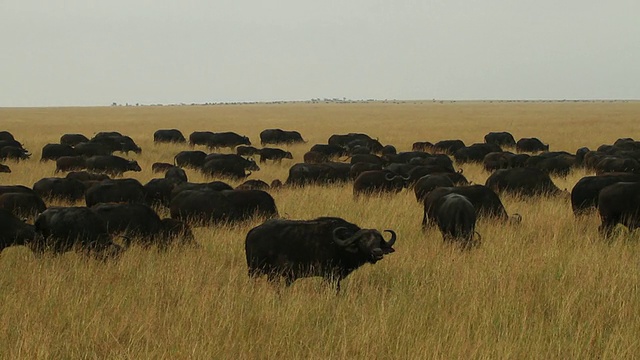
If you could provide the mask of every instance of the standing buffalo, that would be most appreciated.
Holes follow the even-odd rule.
[[[469,162],[474,162],[478,163],[483,161],[484,157],[488,154],[494,152],[501,152],[502,150],[498,145],[486,143],[477,143],[471,145],[467,147],[463,147],[455,151],[453,155],[456,161],[461,164]]]
[[[247,165],[242,161],[238,161],[237,159],[227,158],[216,158],[206,162],[203,166],[201,170],[203,174],[214,177],[217,176],[222,177],[226,177],[234,179],[243,179],[249,176],[252,172],[246,173]],[[259,170],[259,166],[258,168],[254,161],[254,166],[250,166],[250,168]]]
[[[475,245],[473,237],[475,232],[476,218],[476,214],[474,206],[465,196],[454,193],[449,193],[439,197],[428,197],[425,202],[425,209],[426,217],[437,224],[443,236],[443,241],[460,241],[464,249]]]
[[[433,147],[435,145],[430,142],[414,142],[412,145],[412,151],[430,151]]]
[[[621,224],[628,227],[631,232],[640,226],[640,182],[619,182],[601,189],[598,199],[598,208],[602,223],[599,228],[600,232],[606,236],[610,236],[612,231],[616,224]]]
[[[92,186],[86,191],[85,198],[86,205],[89,207],[99,203],[121,202],[138,203],[144,203],[146,197],[143,185],[137,179],[115,179],[111,180],[104,180]]]
[[[311,164],[316,164],[323,163],[329,161],[329,156],[324,153],[316,151],[308,151],[310,152],[306,152],[303,156],[303,159],[304,163]]]
[[[9,159],[18,161],[22,160],[26,160],[30,158],[31,154],[25,149],[21,147],[13,146],[5,146],[0,148],[0,160],[5,160]]]
[[[61,136],[60,140],[60,144],[63,144],[72,146],[76,146],[77,144],[90,141],[87,137],[82,134],[65,134]]]
[[[35,226],[27,224],[9,211],[4,209],[0,208],[0,253],[4,248],[15,245],[24,245],[31,242],[36,238]]]
[[[512,134],[508,132],[490,132],[484,136],[485,143],[490,144],[494,144],[499,146],[512,147],[516,147],[516,142]]]
[[[182,167],[200,168],[204,165],[207,154],[202,151],[182,151],[175,155],[174,160],[175,165]]]
[[[260,149],[258,149],[252,146],[246,146],[242,145],[236,147],[236,153],[237,155],[246,156],[250,156],[258,154],[260,154]]]
[[[35,222],[35,229],[41,235],[29,245],[34,252],[41,253],[48,251],[58,254],[75,249],[101,258],[105,258],[119,255],[121,249],[117,244],[113,243],[103,220],[94,212],[90,209],[85,207],[52,207],[40,214]]]
[[[366,263],[374,264],[386,255],[395,251],[392,247],[396,240],[396,234],[391,230],[384,230],[392,235],[387,243],[379,231],[374,229],[363,229],[340,218],[324,217],[311,220],[269,220],[249,231],[244,242],[249,276],[254,277],[265,274],[271,282],[283,277],[287,285],[291,285],[298,278],[320,276],[330,283],[335,283],[337,290],[340,291],[340,282],[352,272]]]
[[[315,152],[323,154],[329,158],[336,157],[346,156],[347,154],[346,149],[338,145],[330,144],[316,144],[311,147],[310,152]]]
[[[170,205],[170,213],[172,218],[177,219],[183,219],[206,225],[210,223],[244,221],[256,216],[262,216],[270,218],[278,215],[274,199],[266,192],[259,190],[225,190],[221,191],[201,190],[183,190],[175,195],[172,199]]]
[[[221,148],[230,148],[232,149],[239,145],[250,145],[252,144],[247,136],[243,136],[233,132],[223,132],[219,133],[213,133],[209,135],[205,145],[210,149]]]
[[[510,169],[500,169],[491,174],[486,181],[485,185],[497,192],[504,191],[525,196],[546,195],[557,195],[561,192],[546,173],[536,168],[512,168]]]
[[[75,150],[71,145],[61,144],[46,144],[42,150],[42,156],[40,161],[55,160],[61,157],[70,156],[76,156],[77,154]]]
[[[263,146],[269,144],[284,144],[303,143],[305,142],[302,137],[300,133],[296,131],[287,131],[279,129],[265,129],[260,134],[261,143]]]
[[[127,171],[131,171],[140,172],[142,169],[135,160],[128,160],[118,156],[110,155],[104,155],[102,156],[93,156],[87,159],[86,162],[87,170],[95,172],[104,173],[112,175],[121,175]]]
[[[7,210],[20,217],[33,218],[42,212],[46,210],[46,206],[42,199],[37,194],[23,193],[5,193],[0,196],[0,208]]]
[[[385,170],[372,170],[363,172],[355,179],[353,187],[353,193],[355,197],[362,194],[383,193],[385,192],[394,193],[400,192],[404,188],[406,179],[401,176]]]
[[[542,143],[542,141],[537,138],[523,138],[518,140],[516,144],[516,152],[533,152],[548,151],[550,145]]]
[[[56,159],[56,173],[60,172],[64,172],[82,170],[86,168],[86,158],[83,156],[63,156]]]
[[[572,208],[575,215],[580,215],[585,213],[588,209],[597,207],[599,194],[601,190],[610,185],[612,185],[618,182],[640,182],[640,175],[627,173],[609,173],[597,176],[589,176],[581,178],[572,189],[571,194],[571,198]]]
[[[161,129],[154,132],[154,141],[159,143],[163,142],[176,143],[185,143],[186,140],[184,136],[179,130],[175,129]]]
[[[291,152],[276,148],[264,148],[259,151],[260,157],[260,163],[264,163],[268,160],[272,160],[279,163],[284,159],[294,159]]]
[[[79,180],[71,178],[57,178],[54,177],[50,178],[44,178],[37,181],[33,186],[34,192],[44,199],[58,199],[73,202],[77,201],[83,198],[85,194],[86,188],[85,184]]]
[[[436,143],[432,146],[433,151],[440,152],[448,154],[454,154],[458,150],[465,147],[465,143],[461,140],[443,140]]]
[[[422,177],[415,183],[413,188],[415,193],[416,199],[419,203],[423,203],[428,193],[438,187],[453,187],[454,183],[447,175],[443,174],[430,174]]]

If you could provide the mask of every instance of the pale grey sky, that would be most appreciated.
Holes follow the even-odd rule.
[[[272,1],[250,0],[227,1],[73,0],[0,0],[0,106],[108,105],[112,103],[178,103],[236,101],[306,100],[311,98],[396,99],[640,99],[640,0],[452,0],[422,1],[331,0],[319,1],[295,0]]]

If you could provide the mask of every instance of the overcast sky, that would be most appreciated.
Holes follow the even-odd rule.
[[[330,0],[318,1],[296,0],[273,1],[257,0],[215,1],[99,0],[0,0],[0,106],[108,105],[113,102],[151,104],[233,101],[304,100],[313,98],[398,99],[640,99],[640,0],[452,0],[422,1]]]

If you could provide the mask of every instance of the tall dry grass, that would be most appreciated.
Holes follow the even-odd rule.
[[[373,266],[367,264],[346,279],[338,296],[318,278],[299,280],[290,288],[276,289],[263,279],[254,282],[247,277],[243,246],[245,233],[260,221],[229,227],[195,228],[201,249],[175,249],[164,253],[133,247],[117,262],[96,262],[72,253],[57,257],[36,258],[24,247],[7,248],[0,256],[0,358],[214,358],[218,359],[435,358],[635,358],[640,350],[639,237],[621,229],[613,242],[605,242],[598,236],[596,213],[576,220],[566,197],[525,199],[502,194],[507,211],[523,214],[521,226],[507,226],[482,219],[477,227],[485,242],[481,248],[465,253],[443,244],[438,230],[420,231],[422,209],[410,192],[355,200],[349,185],[280,190],[273,193],[281,215],[291,218],[311,218],[324,215],[341,216],[362,226],[398,231],[397,251]],[[40,178],[54,175],[54,163],[39,163],[41,147],[70,131],[90,135],[98,131],[117,130],[132,136],[143,149],[142,155],[132,155],[145,171],[129,175],[144,182],[154,177],[149,168],[154,161],[171,161],[174,154],[188,146],[152,144],[152,133],[159,128],[178,128],[186,135],[195,130],[234,131],[247,135],[256,143],[261,129],[275,127],[299,130],[310,143],[290,147],[297,162],[311,144],[325,142],[330,134],[357,131],[368,133],[407,151],[413,141],[459,138],[467,143],[480,142],[487,131],[510,130],[517,138],[536,136],[551,144],[551,149],[572,151],[584,145],[593,148],[621,137],[638,136],[639,103],[452,103],[408,102],[361,104],[298,104],[186,107],[138,107],[35,109],[0,109],[0,128],[13,132],[34,154],[34,159],[19,163],[9,162],[12,174],[0,174],[0,183],[31,185]],[[268,165],[254,175],[262,180],[285,179],[291,161]],[[478,165],[464,165],[465,176],[482,184],[488,175]],[[554,178],[559,187],[570,189],[585,172],[579,169],[564,179]],[[187,170],[191,181],[205,181],[199,173]]]

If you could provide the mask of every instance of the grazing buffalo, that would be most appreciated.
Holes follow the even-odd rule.
[[[433,148],[434,144],[430,142],[414,142],[412,145],[412,151],[425,151],[423,152],[429,151]]]
[[[246,168],[244,163],[233,160],[235,159],[225,158],[217,158],[209,161],[205,163],[201,170],[203,174],[213,177],[224,177],[234,179],[243,179],[249,176],[252,172],[246,173]]]
[[[243,136],[233,132],[223,132],[219,133],[214,133],[209,135],[205,145],[210,149],[221,148],[230,148],[232,149],[239,145],[251,145],[250,139],[246,136]]]
[[[461,164],[472,162],[478,163],[482,162],[485,156],[490,153],[495,152],[501,152],[502,150],[499,145],[484,143],[477,143],[469,146],[463,147],[455,151],[453,155],[456,161]]]
[[[258,154],[260,154],[260,149],[258,149],[252,146],[246,146],[242,145],[236,147],[236,153],[237,155],[246,156],[252,156]]]
[[[74,150],[76,151],[77,155],[81,155],[86,157],[111,155],[115,150],[113,150],[105,144],[93,142],[84,142],[78,144],[74,146]]]
[[[71,146],[75,146],[81,143],[91,141],[85,135],[81,134],[65,134],[61,136],[60,140],[60,144],[70,145]]]
[[[542,141],[537,138],[522,138],[516,142],[516,152],[534,152],[549,151],[549,145],[542,143]]]
[[[601,174],[609,172],[626,172],[640,174],[640,164],[638,160],[631,158],[627,158],[612,156],[606,156],[599,161],[595,164],[595,168],[596,174]]]
[[[159,205],[168,206],[170,202],[173,192],[177,185],[176,181],[171,179],[161,178],[152,179],[144,185],[145,199],[145,204],[155,205]]]
[[[154,142],[163,143],[185,143],[186,141],[185,137],[179,130],[175,129],[161,129],[154,132]]]
[[[429,192],[425,200],[425,204],[431,198],[437,199],[450,193],[455,193],[465,196],[473,205],[475,209],[477,217],[485,217],[492,218],[504,221],[510,220],[512,222],[521,222],[521,217],[519,214],[509,217],[498,195],[491,189],[482,185],[472,185],[468,186],[446,187],[439,187]],[[425,210],[422,224],[424,228],[428,223],[426,209]]]
[[[304,163],[311,164],[316,164],[323,163],[329,161],[329,156],[321,152],[315,151],[310,151],[308,152],[307,152],[303,155],[303,159]]]
[[[260,169],[256,162],[251,158],[247,159],[239,155],[233,154],[211,153],[206,156],[204,163],[206,163],[212,160],[223,160],[241,165],[247,170],[254,171],[259,171]]]
[[[443,236],[443,241],[456,241],[460,242],[463,248],[469,248],[474,245],[479,244],[473,240],[476,222],[476,214],[474,206],[467,197],[454,193],[449,193],[439,197],[428,197],[425,202],[425,209],[426,217],[431,221],[436,223]]]
[[[31,155],[28,151],[21,147],[11,146],[5,146],[0,149],[0,160],[7,160],[9,159],[18,161],[25,160],[29,159]]]
[[[188,178],[185,171],[182,169],[178,167],[172,167],[165,172],[165,179],[168,179],[177,183],[187,182]]]
[[[577,216],[585,213],[592,208],[596,208],[598,204],[598,197],[601,190],[610,185],[612,185],[618,182],[640,182],[640,175],[628,173],[608,173],[603,175],[582,177],[573,188],[571,192],[571,200],[573,212]]]
[[[0,141],[15,141],[15,138],[10,132],[6,131],[0,131]]]
[[[353,155],[350,162],[352,165],[358,163],[367,163],[379,165],[381,166],[385,164],[382,158],[376,155],[372,154],[359,154],[357,155]]]
[[[284,159],[294,159],[291,152],[276,148],[264,148],[259,151],[260,157],[259,162],[264,163],[268,160],[272,160],[279,163]]]
[[[408,152],[402,152],[395,154],[388,154],[383,156],[382,159],[387,163],[404,163],[406,164],[415,161],[426,159],[434,158],[437,156],[421,151],[412,151]],[[441,156],[448,158],[446,155]],[[449,164],[451,161],[449,158]]]
[[[157,162],[153,163],[151,168],[153,173],[164,173],[171,168],[175,167],[176,165],[168,163],[160,162]]]
[[[61,157],[77,156],[77,153],[71,145],[61,144],[46,144],[42,150],[42,156],[40,161],[55,160]]]
[[[189,139],[189,144],[193,146],[198,145],[207,145],[209,139],[213,134],[213,132],[209,131],[195,131],[190,134]]]
[[[289,131],[278,129],[265,129],[259,134],[262,146],[269,144],[284,144],[305,143],[300,133],[296,131]]]
[[[270,185],[265,182],[261,180],[255,179],[251,179],[253,180],[248,180],[239,185],[234,189],[237,190],[261,190],[266,191],[270,189]]]
[[[349,133],[347,134],[335,134],[329,137],[328,144],[338,146],[348,150],[352,150],[356,147],[360,147],[367,148],[371,152],[376,153],[380,153],[383,147],[381,143],[376,139],[371,138],[369,135],[360,133]]]
[[[640,226],[640,182],[619,182],[608,186],[601,190],[598,197],[598,209],[602,222],[599,229],[602,234],[608,237],[617,223],[628,227],[631,232]]]
[[[568,154],[564,154],[548,157],[542,155],[530,156],[525,163],[525,167],[535,167],[550,175],[556,175],[562,177],[566,177],[575,165],[575,156]]]
[[[76,250],[102,258],[114,257],[120,254],[121,249],[117,244],[113,243],[104,222],[97,214],[87,207],[51,207],[39,215],[35,222],[36,232],[40,234],[29,246],[35,253],[43,253],[47,251],[57,254],[72,250]]]
[[[366,171],[360,174],[355,180],[353,186],[353,192],[354,196],[365,194],[380,193],[396,193],[401,191],[405,186],[406,178],[388,171],[382,170],[373,170],[371,171]]]
[[[46,210],[46,206],[42,199],[37,194],[23,193],[5,193],[0,196],[0,208],[10,211],[17,216],[31,218]]]
[[[289,174],[286,183],[287,185],[300,186],[311,184],[320,184],[329,182],[329,173],[331,170],[328,166],[323,163],[321,164],[298,163],[293,165],[289,170]]]
[[[317,152],[323,154],[329,158],[345,156],[348,154],[346,149],[340,146],[332,144],[316,144],[311,147],[310,152]]]
[[[179,193],[186,190],[209,191],[214,191],[233,190],[232,186],[224,182],[220,181],[214,181],[207,183],[183,183],[177,184],[171,194],[171,198],[175,197]]]
[[[172,235],[173,229],[180,226],[176,220],[163,222],[157,214],[151,207],[141,204],[99,204],[92,207],[91,209],[102,218],[106,225],[109,234],[114,235],[121,234],[125,236],[125,246],[129,247],[133,242],[144,247],[148,247],[154,245],[165,247],[171,244],[174,240],[178,240]],[[193,242],[193,236],[179,239],[180,244],[185,244]],[[185,234],[190,233],[187,225],[182,225]]]
[[[370,163],[354,163],[350,168],[349,174],[349,178],[353,180],[354,180],[362,173],[366,171],[377,170],[381,170],[383,169],[382,165],[378,165]]]
[[[461,140],[445,140],[439,141],[433,145],[432,149],[436,152],[440,152],[448,154],[454,154],[458,150],[465,147],[465,143]]]
[[[499,169],[505,169],[510,167],[510,159],[516,155],[507,151],[503,151],[501,152],[493,152],[486,154],[482,161],[484,169],[489,172],[492,172]]]
[[[199,169],[204,165],[207,154],[202,151],[182,151],[175,155],[174,160],[175,165],[182,167],[189,167]]]
[[[7,210],[0,208],[0,252],[5,248],[16,245],[24,245],[33,241],[36,237],[35,226],[27,224],[11,212]]]
[[[10,170],[9,166],[2,164],[0,164],[0,173],[11,173],[11,168]]]
[[[546,173],[539,169],[535,168],[513,168],[509,169],[500,169],[491,174],[486,181],[485,185],[497,192],[504,191],[525,196],[546,195],[559,195],[561,192]]]
[[[111,179],[107,180],[104,180],[92,186],[86,191],[85,196],[86,205],[89,207],[93,206],[99,203],[122,202],[135,203],[144,203],[146,198],[145,194],[145,190],[143,186],[138,180],[132,179]]]
[[[584,159],[586,154],[590,151],[589,148],[585,147],[582,147],[576,150],[575,158],[577,167],[578,166],[583,166],[584,164]]]
[[[140,172],[142,169],[135,160],[128,160],[118,156],[112,155],[104,155],[102,156],[92,156],[86,160],[87,169],[94,172],[105,173],[110,175],[119,176],[128,171]]]
[[[451,187],[455,186],[454,182],[445,174],[430,174],[422,177],[415,183],[413,188],[415,193],[416,199],[419,203],[423,203],[428,193],[438,187]]]
[[[512,147],[516,147],[516,142],[512,134],[508,132],[490,132],[484,136],[485,143],[490,144],[494,144],[499,146]]]
[[[261,216],[269,218],[278,216],[275,202],[269,193],[259,190],[230,190],[216,191],[206,190],[202,191],[196,190],[183,190],[175,195],[172,199],[170,205],[170,213],[172,218],[188,220],[204,225],[212,223],[244,221],[250,219],[255,216]]]
[[[61,172],[76,171],[86,169],[86,158],[83,156],[62,156],[56,160],[56,173]]]
[[[10,193],[18,193],[37,194],[32,189],[22,185],[0,185],[0,196],[1,194]]]
[[[102,145],[109,149],[112,152],[116,151],[128,153],[128,152],[132,151],[137,154],[141,154],[142,150],[133,140],[131,137],[122,135],[122,134],[115,132],[102,132],[95,135],[90,141],[90,143],[97,143]]]
[[[283,277],[286,284],[291,285],[297,278],[320,276],[330,283],[335,283],[336,289],[340,292],[340,282],[352,272],[366,263],[374,264],[386,255],[395,251],[392,247],[396,240],[396,234],[391,230],[384,230],[392,235],[387,242],[378,230],[361,228],[340,218],[324,217],[311,220],[269,220],[249,231],[244,242],[249,276],[254,277],[265,274],[271,282]]]

